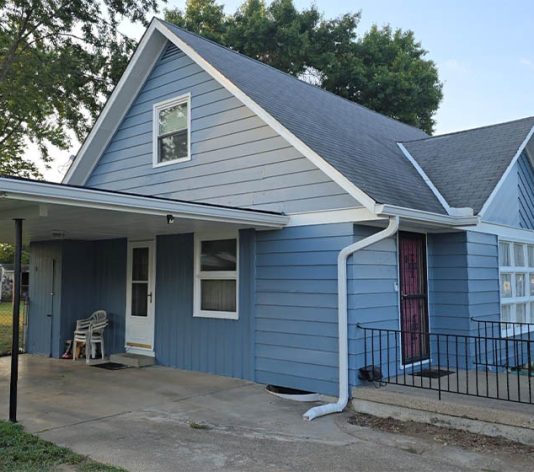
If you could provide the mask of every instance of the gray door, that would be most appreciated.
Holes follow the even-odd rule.
[[[27,351],[35,354],[52,355],[52,336],[53,324],[59,320],[54,319],[57,311],[57,291],[58,286],[57,267],[57,263],[56,259],[48,254],[36,254],[32,263],[30,278],[30,296],[28,318],[28,328]]]

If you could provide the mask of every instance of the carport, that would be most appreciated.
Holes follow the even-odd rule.
[[[162,235],[247,229],[281,229],[288,221],[288,217],[278,213],[238,208],[204,203],[183,201],[157,197],[99,190],[40,181],[0,176],[0,241],[15,244],[16,248],[13,323],[13,338],[10,392],[10,419],[16,422],[16,410],[18,363],[18,327],[20,291],[20,258],[22,245],[39,241],[95,241],[119,238],[138,241]]]

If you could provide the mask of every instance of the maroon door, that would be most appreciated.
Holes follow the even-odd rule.
[[[404,365],[423,360],[429,358],[428,323],[427,275],[426,270],[426,240],[424,234],[404,232],[399,232],[399,262],[400,284],[400,315],[402,347],[402,359]]]

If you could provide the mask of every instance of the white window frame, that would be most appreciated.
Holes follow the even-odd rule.
[[[232,231],[226,232],[208,233],[204,234],[195,233],[194,246],[194,298],[193,317],[225,319],[234,320],[239,320],[239,265],[240,261],[239,238],[239,231]],[[203,241],[223,240],[227,239],[236,239],[236,271],[216,271],[202,272],[200,269],[201,244]],[[201,309],[201,281],[205,279],[210,280],[236,280],[236,312],[210,311]]]
[[[153,168],[161,167],[191,160],[191,94],[189,93],[167,100],[154,104],[153,109]],[[159,162],[159,148],[158,144],[159,140],[159,116],[160,112],[167,109],[185,103],[187,104],[187,156],[169,161]]]
[[[532,243],[510,239],[503,239],[499,238],[498,244],[499,262],[499,285],[500,311],[500,321],[504,323],[501,329],[501,335],[505,337],[516,336],[530,331],[534,331],[534,324],[530,325],[526,325],[514,326],[514,323],[534,323],[534,310],[530,304],[534,304],[534,294],[530,294],[530,277],[534,272],[534,266],[529,266],[528,250],[529,246],[534,248],[534,244]],[[503,297],[501,290],[501,276],[505,274],[510,274],[511,278],[511,297]],[[517,296],[516,279],[516,274],[525,274],[524,296]],[[522,245],[524,266],[516,266],[514,245]],[[511,264],[506,266],[502,265],[500,245],[504,243],[508,244],[508,257]],[[518,304],[525,304],[525,317],[526,321],[516,321],[516,308]],[[510,316],[511,320],[503,320],[502,315],[502,306],[510,306]],[[506,322],[509,322],[511,326],[507,327]]]

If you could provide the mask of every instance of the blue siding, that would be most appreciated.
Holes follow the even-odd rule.
[[[239,320],[231,320],[200,318],[193,318],[193,248],[194,240],[192,234],[161,236],[157,238],[156,312],[155,343],[156,358],[159,363],[168,366],[248,379],[253,379],[253,303],[254,281],[254,255],[255,235],[252,230],[240,231],[240,253]]]
[[[92,187],[245,207],[261,208],[289,212],[360,206],[350,196],[201,68],[173,45],[170,44],[155,66],[87,181],[87,185]],[[154,104],[186,93],[191,93],[191,161],[156,168],[152,167],[152,109]]]
[[[257,233],[256,339],[255,360],[256,371],[255,376],[256,381],[330,394],[338,394],[337,300],[337,257],[339,250],[353,242],[353,225],[347,223],[286,228],[282,230]]]
[[[530,160],[526,152],[524,152],[519,158],[517,163],[518,171],[519,201],[519,224],[521,228],[534,229],[534,170]]]

